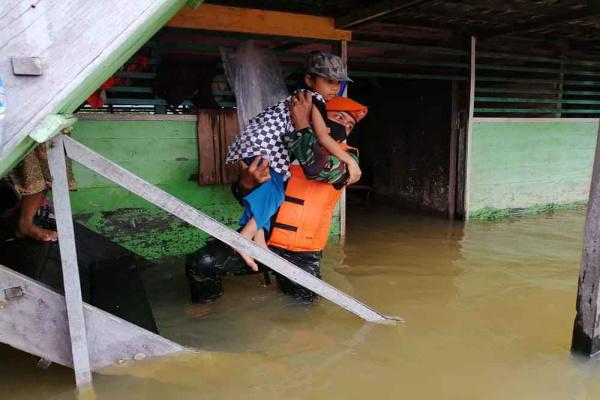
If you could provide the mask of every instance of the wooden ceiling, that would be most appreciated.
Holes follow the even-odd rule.
[[[374,1],[370,2],[349,0],[207,0],[208,3],[232,6],[264,9],[326,16],[335,18],[336,27],[351,30],[355,39],[394,41],[401,39],[458,40],[470,35],[475,35],[482,38],[497,37],[528,38],[550,41],[569,41],[573,47],[600,47],[600,0],[430,0]]]

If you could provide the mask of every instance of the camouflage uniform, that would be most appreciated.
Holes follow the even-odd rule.
[[[346,164],[336,157],[328,153],[318,142],[315,133],[309,128],[305,128],[288,135],[284,135],[283,140],[293,157],[297,159],[302,167],[307,179],[335,185],[336,189],[341,188],[348,180],[349,176],[347,169]],[[355,160],[358,164],[358,156],[355,151],[347,151]]]

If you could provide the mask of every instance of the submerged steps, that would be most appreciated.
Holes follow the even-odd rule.
[[[74,223],[78,263],[80,271],[82,296],[85,302],[157,334],[159,332],[140,276],[139,261],[133,253],[79,224]],[[53,288],[59,293],[63,293],[62,284],[62,270],[58,242],[42,242],[25,239],[16,239],[0,243],[0,263],[14,270]]]

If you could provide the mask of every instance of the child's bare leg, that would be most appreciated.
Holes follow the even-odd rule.
[[[268,249],[268,247],[266,243],[265,234],[265,233],[264,229],[258,229],[254,237],[254,240],[257,244],[266,249]]]
[[[243,228],[240,232],[241,235],[251,240],[253,239],[257,232],[257,227],[255,218],[251,218]],[[258,266],[254,260],[254,259],[249,256],[238,249],[237,251],[249,267],[254,271],[258,271]],[[263,239],[264,241],[264,234]]]

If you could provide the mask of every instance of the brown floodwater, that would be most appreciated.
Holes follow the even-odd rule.
[[[323,299],[311,306],[296,305],[277,291],[275,285],[263,287],[259,275],[225,278],[225,297],[207,307],[190,305],[181,259],[170,259],[143,275],[160,329],[166,337],[196,348],[199,352],[120,366],[95,375],[94,387],[97,399],[401,399],[600,399],[600,364],[572,356],[569,351],[585,212],[577,210],[508,219],[491,223],[451,223],[436,217],[409,214],[383,207],[363,208],[350,213],[348,239],[344,245],[330,244],[323,265],[324,279],[386,314],[404,317],[408,322],[395,327],[367,324]],[[55,365],[46,370],[35,369],[36,358],[0,346],[0,399],[74,399],[72,371]]]

